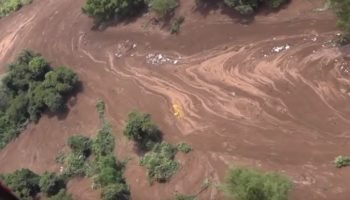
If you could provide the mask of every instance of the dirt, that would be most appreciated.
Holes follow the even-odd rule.
[[[5,64],[10,62],[21,49],[29,48],[41,53],[55,65],[67,65],[77,72],[83,84],[81,91],[69,101],[69,112],[58,116],[44,115],[37,124],[31,124],[19,137],[0,152],[0,172],[9,172],[22,167],[27,167],[37,172],[58,171],[60,166],[55,163],[55,156],[65,148],[65,140],[70,135],[77,134],[94,135],[98,127],[98,118],[95,108],[96,99],[103,99],[107,105],[107,114],[115,130],[117,141],[116,155],[121,159],[129,159],[125,173],[134,200],[162,200],[172,198],[176,192],[188,194],[198,194],[200,200],[217,200],[225,199],[216,186],[222,183],[226,170],[232,166],[245,166],[280,172],[290,177],[295,184],[289,199],[296,200],[306,199],[315,200],[328,199],[349,200],[350,168],[336,169],[332,162],[337,155],[349,155],[350,113],[349,61],[344,54],[350,50],[333,47],[328,42],[336,35],[335,18],[330,11],[318,12],[313,10],[324,6],[321,0],[293,0],[288,6],[277,12],[261,10],[253,20],[246,25],[240,17],[225,9],[212,7],[196,9],[193,1],[183,0],[176,14],[186,18],[179,35],[170,35],[166,29],[150,23],[151,15],[145,15],[130,22],[112,26],[100,31],[93,30],[92,20],[81,13],[82,0],[35,0],[32,4],[11,15],[0,20],[0,70],[5,71]],[[169,183],[150,185],[147,180],[145,170],[138,165],[138,157],[131,143],[124,138],[121,133],[127,113],[134,108],[150,113],[161,129],[166,140],[172,143],[183,142],[189,143],[195,149],[191,154],[178,156],[182,167]],[[88,179],[71,181],[69,188],[75,199],[93,200],[98,198],[98,191],[90,190]],[[149,54],[164,56],[172,61],[156,63],[146,62]],[[200,193],[205,178],[211,182],[212,187]],[[284,47],[277,51],[275,47]]]

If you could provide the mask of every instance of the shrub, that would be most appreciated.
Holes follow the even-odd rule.
[[[82,12],[93,18],[97,23],[110,20],[114,18],[122,19],[126,17],[132,16],[138,14],[144,6],[145,5],[144,0],[86,0],[85,4],[82,8]]]
[[[40,191],[39,182],[40,176],[28,169],[22,169],[20,170],[16,170],[14,173],[10,174],[3,175],[2,179],[3,179],[4,183],[16,194],[17,194],[19,198],[24,199],[28,199],[31,197],[35,197]]]
[[[288,194],[291,188],[291,182],[285,177],[275,173],[266,173],[250,169],[237,168],[239,169],[231,169],[228,174],[225,181],[224,190],[227,196],[233,199],[238,200],[288,200]]]
[[[283,3],[287,2],[289,0],[242,0],[224,0],[224,3],[228,6],[235,9],[237,11],[241,14],[244,15],[249,15],[254,13],[261,5],[265,4],[275,9],[280,7]]]
[[[193,196],[189,196],[180,194],[176,194],[175,199],[176,200],[195,200],[195,197]]]
[[[174,34],[179,32],[181,24],[184,22],[185,18],[183,17],[179,17],[175,19],[172,23],[170,29],[171,34]]]
[[[189,144],[184,143],[181,143],[177,144],[177,150],[184,153],[188,153],[192,150],[191,146],[187,145]]]
[[[85,170],[84,166],[86,158],[83,154],[73,153],[71,153],[67,155],[65,159],[65,164],[64,175],[69,176],[67,177],[78,176],[84,176],[85,174]]]
[[[39,184],[41,192],[44,192],[48,197],[55,195],[60,192],[60,190],[65,188],[65,182],[63,178],[59,176],[58,176],[54,173],[45,172],[40,178]]]
[[[72,199],[71,195],[67,194],[65,189],[61,189],[56,195],[50,197],[49,200],[72,200]]]
[[[124,165],[116,160],[116,158],[112,155],[107,155],[109,156],[104,156],[100,158],[99,159],[96,164],[97,164],[96,176],[94,178],[94,183],[98,185],[103,187],[114,183],[124,183],[124,180],[122,175],[123,173]]]
[[[163,17],[175,9],[178,5],[178,1],[176,0],[148,0],[148,4],[149,8],[160,16]]]
[[[40,114],[47,109],[51,110],[53,112],[59,112],[65,105],[65,99],[77,84],[78,80],[77,75],[69,69],[61,67],[52,70],[47,61],[42,57],[40,55],[28,50],[23,50],[17,57],[13,63],[9,64],[7,72],[1,81],[0,88],[0,95],[4,94],[4,96],[0,98],[0,148],[3,148],[7,143],[18,135],[21,129],[27,122],[36,121],[40,118]]]
[[[331,0],[331,5],[334,11],[338,18],[337,24],[340,29],[342,30],[345,37],[348,38],[350,37],[350,0]]]
[[[9,14],[12,12],[16,11],[22,7],[23,6],[27,4],[31,3],[31,0],[0,0],[0,18]]]
[[[148,152],[142,157],[140,161],[140,165],[146,167],[148,170],[148,178],[152,181],[164,182],[168,181],[178,168],[178,162],[174,160],[174,157],[176,153],[176,148],[173,147],[169,144],[164,142],[160,144],[156,144],[153,148],[152,151]]]
[[[102,199],[103,200],[117,200],[115,199],[122,200],[128,200],[130,199],[130,195],[129,188],[124,184],[110,184],[102,189],[102,195],[101,193]]]
[[[90,138],[83,136],[79,135],[76,135],[69,137],[67,143],[70,148],[73,152],[73,153],[82,154],[86,157],[87,157],[91,154],[92,142]]]
[[[93,143],[92,148],[95,155],[96,156],[102,156],[107,155],[113,153],[114,147],[115,146],[114,137],[112,134],[112,130],[109,123],[105,122],[104,122],[102,127],[99,131],[96,137],[93,141]]]
[[[129,139],[133,140],[138,144],[141,149],[151,149],[154,144],[155,143],[159,141],[160,141],[160,132],[157,126],[152,122],[151,117],[149,114],[134,111],[130,113],[129,112],[127,122],[123,132],[125,136]]]
[[[98,100],[96,104],[96,108],[99,115],[100,120],[104,120],[105,109],[105,105],[103,101],[102,100]]]
[[[350,157],[344,156],[337,156],[334,161],[334,165],[335,164],[337,168],[341,168],[343,167],[350,166]]]

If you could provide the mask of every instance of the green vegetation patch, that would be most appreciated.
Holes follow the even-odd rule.
[[[128,113],[128,118],[123,132],[126,137],[131,140],[135,141],[140,149],[145,150],[153,149],[152,148],[153,146],[161,140],[160,133],[159,129],[151,119],[151,117],[149,114],[136,111],[135,111]]]
[[[96,23],[99,23],[104,21],[108,21],[114,19],[124,19],[124,18],[139,14],[143,7],[144,9],[145,4],[144,0],[86,0],[86,1],[82,8],[83,13],[84,13],[93,18]]]
[[[179,143],[179,145],[178,143],[176,147],[177,149],[177,150],[183,153],[188,153],[192,151],[192,150],[191,146],[185,143]]]
[[[66,181],[62,176],[58,176],[54,173],[45,172],[42,176],[35,173],[28,169],[17,170],[12,173],[0,175],[0,180],[4,182],[20,199],[29,200],[37,199],[36,197],[40,192],[44,194],[48,197],[57,195],[60,191],[65,189],[66,185]]]
[[[267,5],[274,9],[278,8],[282,5],[288,1],[289,0],[224,0],[224,3],[228,6],[233,8],[241,14],[246,15],[248,15],[254,13],[259,7],[263,5]]]
[[[238,169],[231,169],[228,174],[226,178],[224,187],[224,191],[228,197],[232,199],[239,200],[288,200],[288,194],[290,190],[292,185],[290,180],[283,176],[276,173],[267,173],[251,169],[236,168]]]
[[[79,135],[75,135],[68,138],[67,143],[71,150],[68,154],[61,154],[55,159],[64,165],[63,173],[65,177],[84,176],[89,176],[93,181],[93,188],[101,188],[102,191],[101,196],[102,200],[110,200],[115,199],[126,200],[130,199],[130,193],[129,188],[123,176],[125,164],[117,159],[114,155],[115,141],[111,126],[106,120],[104,116],[105,105],[102,101],[98,101],[96,107],[102,125],[95,138],[91,139],[87,137]]]
[[[66,99],[78,84],[78,78],[76,74],[68,68],[64,67],[51,68],[48,62],[40,55],[28,50],[23,50],[18,56],[14,62],[8,65],[7,74],[1,79],[2,83],[0,86],[0,149],[17,136],[27,123],[32,121],[36,122],[44,111],[48,110],[54,113],[64,110]]]
[[[181,194],[176,194],[175,199],[173,200],[195,200],[195,197],[194,196],[190,196]]]
[[[178,5],[178,0],[146,0],[146,1],[148,4],[148,6],[150,9],[151,10],[160,16],[163,17],[168,14],[175,9]]]
[[[29,4],[33,1],[31,0],[0,0],[0,18],[9,14],[12,12],[19,10],[19,9],[25,5]]]
[[[338,168],[347,167],[345,166],[350,166],[350,157],[344,156],[337,156],[334,161],[335,166]]]
[[[175,174],[179,166],[178,161],[174,160],[175,154],[176,156],[177,149],[170,144],[163,142],[159,144],[156,144],[150,152],[148,152],[142,157],[140,161],[140,165],[146,167],[148,170],[148,177],[151,181],[164,182],[168,181],[171,177],[171,176]]]
[[[338,27],[343,31],[343,35],[342,36],[339,40],[341,44],[345,44],[350,42],[350,0],[329,0],[331,1],[331,5],[334,11],[338,18],[337,23]]]

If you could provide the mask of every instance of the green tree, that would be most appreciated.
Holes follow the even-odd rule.
[[[288,194],[291,188],[291,181],[285,177],[280,175],[276,173],[266,173],[255,170],[249,169],[238,168],[236,169],[231,169],[228,174],[225,181],[224,190],[228,197],[237,200],[288,200]]]
[[[178,5],[178,0],[148,0],[148,4],[149,8],[160,16],[162,17],[174,10]]]
[[[58,176],[54,173],[45,172],[40,178],[39,184],[41,192],[43,192],[49,197],[57,194],[60,190],[65,188],[65,183],[64,179],[60,176]]]
[[[21,199],[27,199],[31,197],[35,197],[40,191],[39,182],[40,176],[28,169],[20,169],[22,170],[17,170],[13,173],[4,175],[2,179],[7,186],[12,189],[12,191],[18,195]]]
[[[349,40],[350,40],[350,0],[331,0],[331,4],[338,18],[337,24],[339,28],[343,31],[345,37]]]
[[[126,125],[123,132],[125,136],[129,139],[134,140],[138,144],[140,148],[145,149],[151,149],[155,142],[159,142],[160,140],[160,132],[157,126],[152,122],[151,117],[149,114],[133,111],[128,114],[128,117]]]
[[[103,188],[101,196],[102,196],[102,200],[129,200],[130,198],[130,192],[128,186],[124,184],[120,184],[116,183],[117,184],[111,184]]]
[[[85,156],[86,157],[88,157],[91,153],[92,146],[92,142],[90,138],[80,135],[75,135],[68,138],[68,142],[67,143],[68,145],[74,153],[81,154]]]
[[[49,200],[72,200],[72,199],[71,195],[67,194],[65,189],[61,189],[56,195],[50,197]]]
[[[143,7],[144,7],[144,0],[87,0],[82,8],[82,12],[93,18],[97,23],[110,20],[114,18],[122,19],[123,18],[138,14]]]

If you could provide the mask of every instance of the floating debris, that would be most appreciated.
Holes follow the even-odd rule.
[[[272,50],[272,52],[277,53],[281,52],[282,51],[290,49],[292,47],[288,44],[285,44],[287,45],[273,47]]]
[[[178,64],[179,60],[177,59],[175,59],[160,53],[158,54],[151,54],[153,53],[146,55],[146,62],[149,64],[157,65],[162,64],[174,64],[174,65]]]

